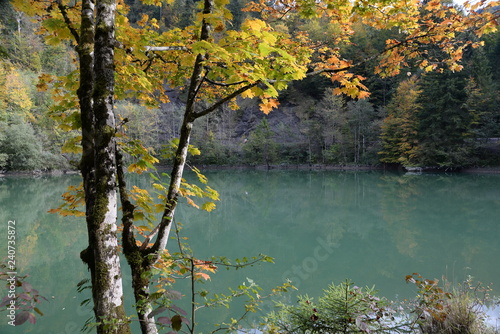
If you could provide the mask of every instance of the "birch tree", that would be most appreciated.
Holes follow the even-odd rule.
[[[115,19],[116,1],[103,1],[83,0],[78,7],[78,11],[61,1],[46,3],[33,3],[31,7],[27,2],[16,4],[32,15],[39,15],[50,24],[58,23],[52,15],[43,14],[58,10],[62,22],[74,41],[79,61],[79,86],[76,92],[79,103],[79,110],[73,112],[80,114],[82,155],[80,169],[83,180],[85,199],[85,214],[87,225],[89,245],[81,254],[81,258],[88,266],[91,275],[93,303],[98,333],[130,333],[129,325],[124,311],[121,269],[119,259],[117,229],[117,199],[115,151],[114,85],[114,63]]]

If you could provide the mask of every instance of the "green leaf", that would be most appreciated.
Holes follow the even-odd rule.
[[[66,141],[62,148],[62,152],[65,153],[73,153],[77,154],[82,152],[81,142],[82,136],[76,136]]]
[[[162,192],[166,192],[167,190],[164,185],[157,183],[153,183],[153,187],[157,190]]]
[[[267,56],[274,51],[275,51],[275,48],[272,47],[265,43],[260,43],[258,47],[259,49],[260,54],[264,56]]]
[[[192,48],[192,52],[195,54],[203,54],[208,52],[213,49],[213,45],[206,41],[202,40],[203,41],[199,41],[193,44]]]
[[[171,318],[172,328],[175,331],[180,331],[182,327],[182,319],[180,315],[176,315]]]

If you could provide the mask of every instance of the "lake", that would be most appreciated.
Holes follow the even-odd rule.
[[[440,278],[445,275],[450,282],[461,282],[471,274],[475,281],[493,285],[493,295],[500,296],[500,174],[432,174],[412,175],[382,172],[298,171],[206,171],[210,186],[220,192],[221,201],[214,212],[206,213],[181,204],[176,220],[183,223],[183,235],[187,236],[196,257],[203,258],[218,255],[234,258],[250,257],[263,253],[274,258],[275,264],[264,264],[241,270],[220,271],[202,288],[227,293],[227,286],[235,287],[250,278],[267,290],[289,278],[300,293],[318,297],[331,282],[338,284],[348,278],[360,286],[375,286],[379,295],[394,300],[415,297],[416,287],[405,283],[405,276],[416,272],[427,278]],[[8,326],[5,312],[0,313],[0,333],[78,333],[91,314],[91,306],[79,306],[89,293],[77,294],[76,284],[90,275],[78,257],[86,242],[86,228],[82,219],[64,218],[46,212],[60,204],[60,195],[68,186],[80,183],[78,176],[36,177],[0,177],[0,217],[4,231],[2,244],[6,245],[8,220],[16,220],[16,258],[19,274],[30,274],[29,282],[49,300],[39,307],[46,314],[38,319],[36,325],[28,324],[16,329]],[[201,322],[219,322],[230,316],[238,316],[239,308],[220,309],[200,316]],[[272,309],[272,305],[266,302],[263,312],[251,316],[249,321],[257,321],[262,314]],[[147,187],[149,179],[145,176],[133,180]],[[282,296],[285,301],[294,302],[295,294]],[[124,284],[129,286],[131,281],[124,272]],[[8,254],[5,246],[1,258]],[[2,284],[2,297],[7,292]]]

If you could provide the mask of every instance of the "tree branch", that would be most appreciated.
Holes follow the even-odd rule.
[[[419,35],[408,38],[402,41],[398,41],[397,43],[386,48],[380,52],[372,56],[365,58],[359,62],[348,65],[340,68],[332,69],[327,68],[314,71],[306,73],[306,76],[311,76],[318,75],[324,73],[336,73],[348,70],[362,65],[381,56],[390,51],[399,47],[404,46],[413,41],[418,40],[422,38],[434,36],[429,31],[424,34]]]
[[[148,251],[156,254],[156,258],[165,249],[168,239],[172,222],[174,217],[177,200],[187,156],[192,127],[194,119],[196,119],[195,106],[197,94],[203,82],[204,78],[202,74],[204,65],[207,55],[199,53],[196,57],[187,94],[187,101],[180,133],[179,144],[176,152],[174,165],[172,169],[169,187],[164,211],[160,222],[157,229],[158,233],[154,245]],[[210,23],[205,17],[202,22],[201,30],[199,39],[205,41],[211,39],[212,28]],[[213,0],[205,0],[204,5],[203,14],[207,16],[213,12],[214,3]]]
[[[58,8],[64,19],[64,21],[73,36],[78,44],[80,44],[80,38],[78,33],[76,29],[70,19],[67,12],[67,6],[62,4],[62,0],[57,0],[57,4]]]
[[[226,87],[243,84],[244,83],[248,81],[242,81],[231,83],[226,83],[218,82],[211,80],[207,78],[205,78],[205,82],[206,81],[209,83],[217,86]]]
[[[225,103],[238,96],[244,92],[256,86],[262,82],[258,81],[257,82],[244,86],[230,94],[218,101],[208,108],[202,111],[195,114],[194,117],[196,119],[212,112]]]
[[[187,47],[183,46],[146,46],[145,52],[153,51],[189,51],[189,49]]]

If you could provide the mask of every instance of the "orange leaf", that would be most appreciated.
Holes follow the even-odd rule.
[[[186,198],[186,199],[188,203],[189,204],[194,207],[199,209],[199,207],[191,198],[187,197]]]
[[[202,278],[206,280],[209,280],[210,278],[210,276],[208,274],[199,272],[197,273],[195,273],[195,277],[198,278]]]
[[[370,96],[370,93],[366,91],[360,91],[358,95],[358,99],[364,99]]]
[[[266,115],[269,114],[272,109],[278,107],[279,103],[276,99],[262,99],[263,103],[260,104],[260,108]]]

